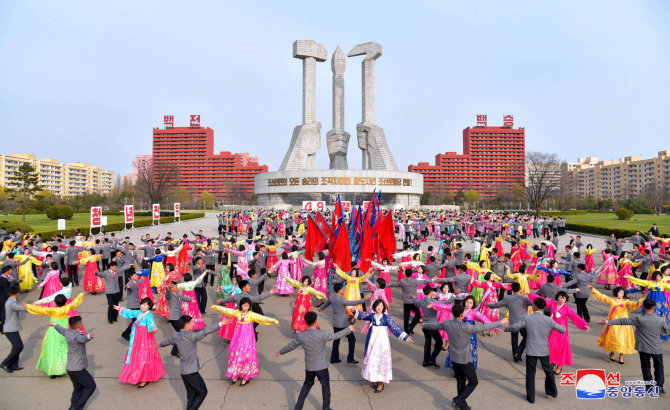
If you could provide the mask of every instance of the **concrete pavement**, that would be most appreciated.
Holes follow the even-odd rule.
[[[277,358],[274,353],[293,338],[290,322],[293,297],[272,296],[263,306],[266,315],[279,319],[282,327],[261,326],[258,347],[260,375],[246,387],[230,386],[225,376],[228,350],[224,340],[215,335],[207,336],[199,345],[201,373],[208,386],[209,394],[202,409],[265,408],[293,408],[304,377],[304,355],[301,349]],[[393,351],[393,380],[381,394],[374,394],[371,384],[360,377],[363,358],[364,337],[360,332],[361,325],[357,324],[356,358],[362,362],[358,365],[340,364],[330,366],[332,400],[331,406],[336,409],[406,409],[447,408],[456,394],[456,384],[451,369],[421,368],[423,336],[419,325],[415,330],[415,345],[391,339]],[[159,381],[142,390],[117,382],[128,343],[119,336],[127,324],[123,319],[113,326],[106,323],[107,305],[105,295],[87,295],[79,311],[88,330],[92,330],[95,337],[87,346],[90,371],[99,388],[89,402],[88,409],[184,408],[186,400],[184,387],[178,371],[178,360],[169,355],[169,348],[160,349],[167,374]],[[517,364],[512,361],[509,334],[500,337],[479,337],[479,385],[468,401],[472,408],[569,408],[590,409],[664,406],[668,398],[607,398],[603,400],[581,400],[576,398],[575,387],[558,386],[558,399],[548,399],[543,392],[543,376],[540,368],[536,381],[537,398],[534,407],[525,401],[525,361]],[[72,389],[68,376],[53,380],[35,369],[48,319],[44,316],[26,315],[21,334],[25,344],[20,363],[26,369],[10,374],[0,372],[0,402],[3,409],[67,408]],[[588,304],[592,318],[590,334],[580,330],[571,324],[569,328],[575,365],[568,367],[563,371],[573,371],[579,368],[594,368],[621,373],[622,380],[641,380],[638,355],[627,355],[625,365],[609,362],[607,353],[594,344],[603,327],[596,323],[607,314],[608,306],[590,299]],[[127,236],[137,243],[140,235],[172,232],[174,237],[202,229],[206,235],[216,235],[216,220],[211,217],[151,228],[141,228]],[[321,408],[321,386],[316,382],[305,405],[306,409]],[[402,308],[399,290],[395,291],[391,314],[396,323],[402,324]],[[158,323],[157,341],[173,333],[171,326],[161,318]],[[318,315],[321,327],[331,331],[331,310]],[[37,289],[21,296],[20,303],[30,303],[38,298]],[[584,241],[602,249],[602,238],[583,235]],[[9,353],[9,343],[3,336],[0,340],[0,357]],[[217,322],[221,316],[207,312],[205,319],[208,324]],[[443,365],[446,355],[441,352],[437,362]],[[209,301],[213,303],[214,291],[209,287]],[[340,347],[341,355],[346,349],[346,339]],[[670,345],[666,342],[663,349],[667,356]],[[275,279],[270,279],[265,288],[269,290]],[[564,235],[561,245],[569,239]]]

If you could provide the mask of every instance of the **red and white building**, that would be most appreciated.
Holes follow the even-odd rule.
[[[192,195],[198,196],[205,191],[211,193],[219,200],[231,201],[230,191],[231,186],[243,187],[245,192],[252,196],[254,185],[254,175],[268,171],[267,165],[259,165],[257,157],[253,157],[248,153],[233,153],[226,151],[214,155],[214,132],[212,128],[200,126],[200,115],[191,115],[190,127],[174,127],[174,116],[164,116],[165,128],[153,128],[153,146],[151,158],[156,163],[177,163],[180,175],[179,185],[189,190]]]
[[[513,128],[514,117],[510,115],[503,116],[503,126],[488,126],[487,115],[477,115],[477,126],[468,127],[463,130],[463,154],[448,152],[436,155],[434,165],[424,162],[409,166],[407,171],[421,173],[424,177],[424,192],[430,192],[434,195],[443,196],[448,193],[453,194],[460,190],[464,191],[473,190],[479,192],[481,198],[490,198],[495,196],[499,187],[504,186],[511,189],[514,185],[525,186],[525,128]]]

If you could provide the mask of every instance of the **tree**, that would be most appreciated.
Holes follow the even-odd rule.
[[[459,203],[464,201],[465,199],[464,191],[461,189],[459,189],[456,193],[454,197],[454,200]]]
[[[663,209],[663,205],[666,200],[670,199],[668,189],[661,186],[657,186],[654,182],[646,185],[643,191],[642,195],[648,207],[653,209],[657,214],[661,213]]]
[[[535,214],[539,216],[542,207],[548,199],[552,199],[558,196],[561,190],[561,163],[556,154],[537,152],[530,151],[526,153],[526,183],[525,196],[530,208],[534,210]]]
[[[176,163],[165,161],[154,161],[150,159],[141,163],[138,169],[138,174],[136,186],[139,195],[143,196],[150,204],[159,203],[166,199],[171,190],[178,185],[180,178],[179,170]]]
[[[430,203],[431,199],[431,195],[430,191],[425,191],[420,198],[420,205],[427,205]]]
[[[207,206],[212,204],[215,198],[213,194],[212,194],[207,191],[203,191],[200,195],[200,201],[202,201],[205,209],[207,209]]]
[[[39,183],[39,177],[34,167],[28,163],[22,163],[14,174],[7,176],[8,183],[6,189],[12,197],[20,199],[22,211],[22,222],[25,222],[26,209],[28,201],[37,191],[41,190]]]
[[[479,202],[480,196],[478,192],[473,190],[469,190],[464,194],[464,198],[467,204],[472,204],[473,207]]]
[[[177,202],[184,205],[188,204],[191,200],[192,196],[191,194],[186,188],[182,187],[175,187],[170,195],[173,198],[174,202]]]
[[[44,189],[35,194],[33,201],[33,208],[37,209],[37,210],[45,212],[47,208],[48,208],[56,204],[55,194],[49,190]]]

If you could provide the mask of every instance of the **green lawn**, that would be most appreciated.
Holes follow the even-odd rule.
[[[657,224],[660,233],[670,233],[670,215],[656,215],[636,214],[629,220],[620,221],[614,213],[588,213],[581,215],[566,215],[566,221],[569,223],[574,223],[598,226],[609,228],[635,230],[639,230],[646,234],[653,223]]]
[[[26,223],[32,226],[35,231],[57,230],[57,221],[48,219],[45,214],[26,215]],[[72,219],[66,221],[66,228],[88,227],[90,222],[90,215],[87,213],[75,213]],[[3,221],[14,221],[21,222],[23,216],[19,215],[0,215],[0,227]],[[123,215],[117,215],[115,216],[107,216],[109,224],[114,223],[119,223],[123,222]],[[144,219],[150,219],[150,217],[137,217],[136,221]]]

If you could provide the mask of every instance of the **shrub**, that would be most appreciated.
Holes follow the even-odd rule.
[[[41,214],[44,212],[33,208],[26,208],[25,210],[21,208],[16,208],[13,212],[14,215],[21,215],[25,214],[28,215],[37,214]]]
[[[46,216],[51,220],[55,220],[59,219],[58,216],[58,207],[56,206],[51,206],[46,209]]]
[[[626,208],[619,208],[616,212],[616,216],[617,216],[619,220],[627,220],[631,218],[634,214],[634,212],[633,211]]]
[[[103,210],[102,213],[103,216],[113,216],[122,215],[123,213],[122,211],[118,210]]]
[[[14,233],[17,229],[24,233],[28,232],[32,232],[33,230],[32,226],[18,221],[0,220],[0,228],[4,228],[8,232]]]
[[[72,208],[68,206],[64,205],[58,205],[56,206],[52,206],[47,209],[46,214],[47,217],[52,220],[63,219],[70,220],[73,216],[74,212]]]

